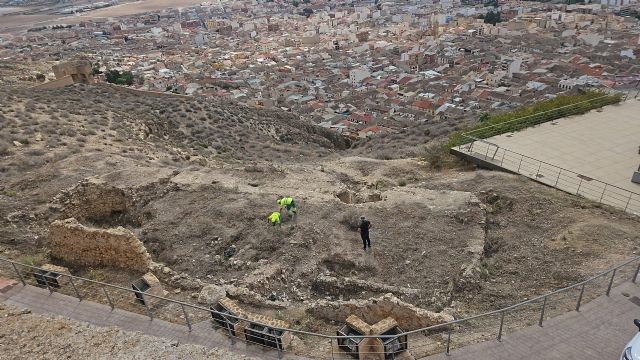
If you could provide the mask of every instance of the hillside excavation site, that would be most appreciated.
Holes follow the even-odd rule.
[[[576,282],[636,255],[640,244],[640,223],[633,215],[544,186],[520,176],[476,169],[459,161],[438,171],[419,158],[383,160],[350,153],[352,145],[291,115],[173,97],[132,97],[106,86],[74,86],[61,91],[2,92],[0,115],[0,257],[36,266],[51,264],[66,268],[73,275],[130,288],[132,283],[149,273],[160,282],[161,296],[206,307],[221,303],[298,330],[334,335],[351,314],[372,325],[391,316],[403,331],[414,330],[497,309]],[[275,227],[267,223],[267,216],[278,209],[277,198],[292,195],[298,206],[297,216]],[[303,336],[294,336],[287,350],[303,356],[326,355],[326,346]],[[184,319],[171,302],[153,306],[154,317],[184,325]],[[371,250],[363,251],[357,224],[362,215],[371,221]],[[126,294],[114,299],[120,308],[144,314],[146,309]],[[507,325],[511,330],[537,321],[524,313]],[[435,352],[442,342],[425,336],[424,351],[415,357]],[[468,344],[484,339],[486,334],[471,332],[455,341]],[[107,303],[98,291],[85,295],[92,301]],[[191,314],[193,321],[208,321],[206,314]],[[11,271],[2,264],[2,274]]]

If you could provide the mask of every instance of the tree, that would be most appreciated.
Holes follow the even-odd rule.
[[[46,78],[44,74],[40,73],[39,72],[36,76],[36,80],[41,81],[45,81]]]
[[[100,70],[100,64],[101,63],[97,62],[92,66],[92,73],[93,75],[97,75],[103,73]]]
[[[116,84],[121,85],[131,85],[134,83],[134,79],[133,74],[129,71],[125,71],[121,73],[117,70],[110,70],[105,73],[105,77],[107,82]]]
[[[120,75],[120,72],[117,70],[108,70],[105,74],[105,78],[107,82],[112,83],[116,83]]]
[[[489,114],[487,113],[482,113],[479,119],[480,122],[484,122],[488,120],[489,118]]]
[[[500,12],[497,12],[489,11],[486,15],[484,19],[484,23],[488,23],[494,25],[495,25],[503,20],[501,20]]]
[[[292,3],[292,4],[294,7],[298,7],[300,3],[298,0],[294,0]]]

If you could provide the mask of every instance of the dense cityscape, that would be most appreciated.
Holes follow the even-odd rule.
[[[457,360],[640,360],[640,4],[640,0],[99,0],[0,0],[0,359],[173,359],[256,360],[260,359]]]
[[[94,74],[104,80],[106,72],[132,73],[122,84],[145,90],[230,99],[252,106],[283,109],[310,119],[319,125],[353,138],[367,137],[383,132],[393,132],[414,122],[442,122],[454,127],[478,119],[483,113],[510,109],[580,88],[632,90],[640,78],[640,31],[634,9],[639,5],[633,0],[609,0],[608,4],[559,4],[518,1],[483,2],[450,0],[435,2],[354,2],[308,1],[288,3],[280,2],[209,2],[189,8],[169,9],[130,16],[85,20],[71,26],[65,23],[33,28],[19,35],[2,37],[0,56],[7,60],[26,62],[52,62],[80,56],[94,63]]]

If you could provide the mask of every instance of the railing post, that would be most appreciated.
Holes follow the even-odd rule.
[[[542,162],[540,162],[539,167],[536,173],[536,179],[537,178],[538,178],[537,174],[538,175],[540,174],[540,170],[541,168]]]
[[[580,310],[581,303],[583,296],[586,284],[583,283],[581,289],[576,306],[576,312],[579,312]]]
[[[74,291],[76,295],[80,302],[81,300],[82,302],[82,298],[73,281],[73,279],[70,275],[69,277],[70,283],[71,284]]]
[[[46,274],[42,274],[42,279],[44,279],[45,283],[50,294],[50,296],[53,292],[53,291],[50,285],[49,284],[48,278],[47,278]]]
[[[610,294],[610,290],[611,290],[614,279],[614,278],[616,274],[617,269],[614,269],[608,285],[607,292],[606,291],[606,296],[609,296]]]
[[[562,169],[561,167],[557,177],[556,181],[554,185],[554,187],[557,187],[559,180],[560,174],[561,176]]]
[[[581,187],[582,181],[583,183],[583,179],[581,177],[579,184],[578,189],[577,187],[576,195],[579,195],[579,191]]]
[[[114,310],[114,306],[111,299],[104,286],[102,286],[102,289],[108,301],[109,305],[110,306],[112,311]]]
[[[185,309],[183,304],[180,304],[182,311],[185,317],[185,319],[190,333],[192,330],[191,324],[189,318],[189,317]]]
[[[504,166],[503,165],[504,158],[506,154],[506,150],[503,149],[503,152],[500,164],[500,166]]]
[[[13,262],[11,263],[20,280],[24,287],[25,285],[26,287],[26,283],[22,275],[16,266]]]
[[[520,173],[520,170],[523,159],[523,158],[522,154],[521,157],[519,165],[517,171],[517,173]]]
[[[625,206],[624,211],[627,211],[628,206],[632,197],[633,193],[630,192],[630,194],[627,202]]]
[[[450,355],[450,343],[452,330],[450,329],[448,332],[446,348],[446,355]]]
[[[637,278],[638,274],[640,271],[640,263],[639,263],[634,274],[634,276],[632,282],[635,283],[636,283]]]
[[[606,191],[607,187],[608,184],[606,182],[605,185],[603,189],[603,191],[599,200],[600,204],[601,203],[604,195]]]
[[[499,331],[497,339],[500,343],[501,340],[503,328],[504,320],[505,316],[505,312],[503,311],[502,310],[501,315]]]
[[[543,301],[543,305],[542,306],[540,316],[538,325],[541,327],[543,322],[546,305],[548,296],[545,296]]]
[[[151,322],[153,319],[153,315],[149,307],[145,298],[144,299],[144,294],[141,294],[143,301],[143,305],[144,305]]]
[[[489,145],[487,143],[487,149],[485,154],[485,158],[483,159],[487,160],[488,156],[489,149]]]
[[[331,338],[330,339],[331,359],[334,360],[335,360],[334,355],[334,351],[333,340],[335,339]]]

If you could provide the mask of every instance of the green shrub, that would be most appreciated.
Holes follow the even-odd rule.
[[[39,254],[30,255],[26,255],[19,259],[18,261],[24,264],[37,267],[49,262],[49,257],[47,254],[41,253],[37,253]]]

